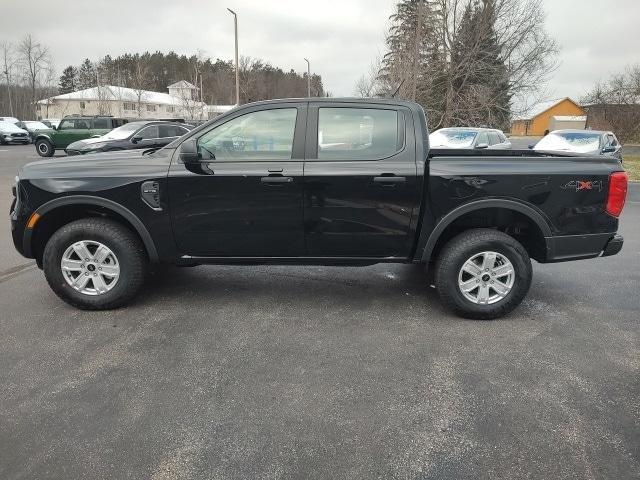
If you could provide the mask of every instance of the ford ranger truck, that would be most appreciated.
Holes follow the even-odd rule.
[[[507,314],[519,305],[528,292],[532,278],[531,259],[541,263],[588,259],[617,254],[624,243],[617,230],[626,195],[627,176],[617,159],[510,150],[429,150],[427,118],[419,104],[393,99],[324,99],[271,100],[243,105],[200,126],[164,148],[38,161],[24,166],[16,180],[10,217],[14,245],[23,256],[35,259],[52,290],[67,303],[82,309],[112,309],[126,304],[141,290],[147,271],[159,264],[195,265],[204,264],[275,264],[364,266],[384,262],[423,264],[431,273],[442,302],[456,314],[473,319],[492,319]]]

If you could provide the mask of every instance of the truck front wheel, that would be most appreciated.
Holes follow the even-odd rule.
[[[43,268],[47,281],[52,289],[62,300],[78,308],[92,310],[101,310],[117,308],[129,302],[142,287],[146,271],[146,253],[137,236],[124,226],[112,220],[97,218],[88,218],[72,222],[62,227],[52,235],[46,245],[43,256]]]
[[[52,144],[48,140],[40,139],[35,142],[36,151],[40,156],[45,157],[52,157],[55,151]]]
[[[472,319],[494,319],[507,314],[519,305],[526,295],[530,287],[532,276],[531,262],[528,253],[522,245],[512,237],[499,231],[487,229],[474,229],[463,232],[448,242],[441,251],[438,257],[435,274],[435,284],[442,302],[460,316]]]

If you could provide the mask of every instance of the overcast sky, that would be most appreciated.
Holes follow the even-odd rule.
[[[233,22],[226,6],[238,12],[240,54],[263,59],[286,70],[303,71],[306,67],[303,57],[311,59],[312,71],[322,75],[325,87],[336,96],[352,95],[357,78],[367,71],[372,60],[384,51],[384,35],[396,0],[225,0],[137,0],[81,1],[59,0],[31,0],[26,8],[11,8],[11,14],[0,17],[0,41],[17,41],[28,31],[49,46],[58,71],[70,64],[78,65],[85,57],[96,59],[107,54],[114,56],[127,52],[159,51],[192,54],[202,49],[209,57],[233,58]],[[596,81],[623,69],[626,64],[640,61],[640,36],[638,24],[640,17],[640,0],[541,0],[547,12],[547,31],[561,44],[560,65],[546,89],[550,98],[569,96],[578,98]]]

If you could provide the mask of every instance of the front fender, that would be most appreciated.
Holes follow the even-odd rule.
[[[63,197],[54,199],[38,207],[32,215],[38,215],[42,217],[47,213],[57,208],[72,205],[91,205],[104,208],[118,214],[128,221],[139,235],[148,253],[149,259],[152,263],[158,262],[159,256],[156,246],[149,232],[144,224],[135,214],[125,207],[111,200],[100,197],[96,197],[88,195],[76,195],[78,196]],[[23,251],[25,256],[29,258],[33,258],[32,245],[32,240],[35,229],[25,228],[23,238]]]
[[[50,142],[53,146],[54,142],[53,139],[50,134],[46,134],[40,133],[33,138],[34,143],[40,140],[46,140]]]

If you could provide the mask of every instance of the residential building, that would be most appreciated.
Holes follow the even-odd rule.
[[[77,91],[40,100],[36,104],[36,110],[38,118],[62,118],[67,115],[108,115],[126,118],[131,120],[139,118],[152,119],[181,118],[188,120],[206,120],[214,117],[231,109],[235,105],[207,105],[198,99],[199,94],[198,88],[183,80],[168,86],[168,93],[163,93],[117,86],[105,85]]]
[[[511,134],[521,136],[542,136],[552,130],[560,124],[574,123],[583,120],[578,120],[574,117],[582,117],[586,116],[585,110],[572,99],[567,97],[559,99],[551,100],[535,104],[528,109],[524,114],[516,116],[512,121]],[[584,122],[581,127],[584,128]]]

